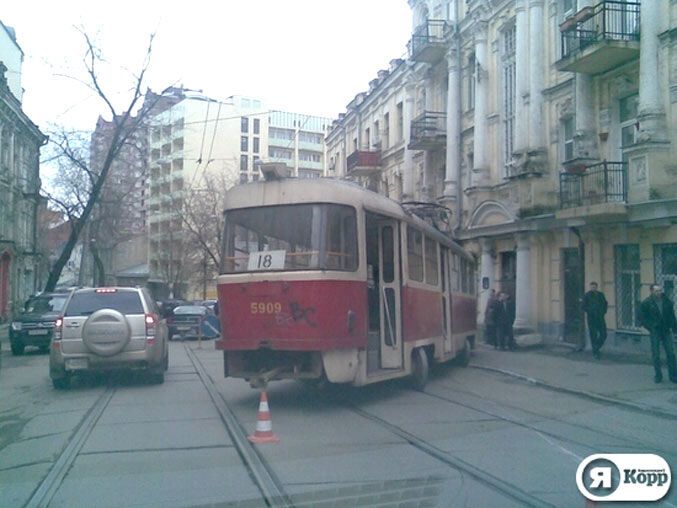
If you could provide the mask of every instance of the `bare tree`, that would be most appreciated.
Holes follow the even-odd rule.
[[[140,127],[155,105],[148,101],[142,101],[144,79],[151,60],[153,34],[149,39],[149,43],[139,72],[134,77],[134,82],[126,108],[119,110],[115,107],[112,100],[112,93],[104,89],[99,72],[99,66],[103,61],[99,50],[85,31],[80,30],[85,42],[86,50],[84,62],[88,79],[87,86],[92,89],[103,102],[113,119],[114,126],[103,164],[98,168],[90,167],[88,146],[77,133],[63,130],[50,136],[56,155],[59,171],[56,184],[61,186],[61,191],[48,196],[55,203],[67,214],[71,225],[70,235],[59,257],[51,268],[45,288],[46,292],[54,290],[64,267],[68,261],[89,218],[98,203],[112,164],[127,141]],[[138,109],[137,114],[132,113]]]
[[[192,268],[184,273],[191,275],[190,280],[194,285],[201,283],[204,289],[207,280],[211,280],[218,272],[222,259],[222,241],[225,223],[223,212],[226,206],[226,191],[237,183],[237,179],[232,173],[211,171],[203,174],[200,180],[192,184],[190,188],[184,190],[184,202],[180,214],[182,229],[186,234],[186,239],[194,246],[191,250],[191,259],[185,260]]]

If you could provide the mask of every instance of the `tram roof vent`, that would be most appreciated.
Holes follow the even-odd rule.
[[[290,173],[290,168],[283,162],[259,162],[257,165],[261,173],[266,181],[271,181],[280,180],[289,177]]]

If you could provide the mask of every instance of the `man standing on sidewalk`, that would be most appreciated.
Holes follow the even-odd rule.
[[[601,355],[600,351],[607,337],[607,332],[605,320],[608,304],[603,293],[598,290],[598,284],[595,282],[591,282],[589,291],[584,294],[582,307],[587,316],[587,320],[591,344],[593,351],[593,356],[598,359]]]
[[[663,293],[661,286],[657,284],[653,284],[650,289],[651,294],[640,305],[640,318],[642,326],[649,331],[651,339],[651,350],[655,373],[654,381],[659,384],[662,380],[662,374],[660,358],[660,345],[662,344],[665,351],[669,378],[673,383],[677,383],[677,367],[670,330],[677,333],[677,322],[674,312],[673,304]]]
[[[485,309],[484,317],[485,327],[485,342],[488,344],[493,345],[497,348],[498,346],[496,332],[496,322],[495,307],[497,299],[495,290],[492,288]]]
[[[499,295],[498,301],[496,308],[497,338],[499,347],[503,350],[508,349],[514,349],[513,325],[515,320],[515,309],[507,292],[501,292]]]

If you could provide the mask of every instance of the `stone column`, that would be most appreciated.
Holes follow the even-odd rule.
[[[432,153],[429,149],[424,152],[424,162],[422,179],[421,192],[420,191],[422,201],[432,201],[434,192],[434,178],[432,161],[433,161]],[[433,105],[434,86],[430,74],[423,81],[422,85],[425,91],[424,112],[429,112],[437,109]]]
[[[413,76],[410,75],[405,84],[405,99],[403,107],[403,132],[405,143],[403,177],[403,184],[402,201],[410,201],[414,199],[414,172],[413,151],[407,147],[411,141],[411,123],[414,114],[415,96],[415,85]],[[394,133],[391,129],[391,139]]]
[[[531,275],[531,239],[529,233],[517,233],[516,273],[516,317],[514,325],[514,329],[527,329],[531,328],[533,324]]]
[[[487,95],[489,90],[488,83],[487,40],[487,22],[478,20],[475,35],[475,58],[477,67],[476,72],[476,91],[474,115],[474,163],[472,181],[473,186],[488,184],[488,157],[489,151],[487,145]]]
[[[544,50],[546,43],[543,32],[545,22],[543,18],[543,0],[530,0],[529,17],[529,37],[530,41],[529,68],[529,140],[528,149],[533,150],[545,149],[544,130],[542,116],[543,98],[542,94],[544,78],[546,71],[545,67]]]
[[[515,8],[516,20],[515,67],[516,67],[515,84],[516,89],[515,104],[514,144],[514,152],[518,153],[522,153],[527,150],[529,141],[528,136],[529,131],[528,126],[529,111],[527,103],[525,102],[529,92],[529,52],[528,25],[529,21],[526,6],[526,0],[518,0]]]
[[[594,117],[594,102],[592,86],[592,77],[578,72],[575,76],[575,137],[574,154],[576,158],[587,158],[594,159],[597,155],[596,134],[594,128],[595,124]]]
[[[480,241],[481,250],[480,269],[480,282],[479,299],[478,303],[479,307],[478,311],[480,317],[479,320],[480,324],[485,324],[485,316],[484,314],[491,290],[494,289],[494,275],[495,269],[494,264],[495,248],[493,240],[483,237]],[[489,281],[489,289],[484,289],[482,284],[486,277]]]
[[[660,99],[660,90],[661,82],[658,62],[659,46],[658,33],[659,33],[661,2],[651,1],[643,1],[641,5],[640,69],[638,118],[640,125],[639,142],[650,141],[667,141],[666,136],[665,116]]]
[[[444,199],[453,204],[457,201],[459,180],[460,162],[460,140],[461,124],[460,119],[461,103],[460,72],[458,58],[459,56],[456,47],[449,49],[447,53],[448,77],[447,103],[446,112],[446,166],[444,186]],[[455,40],[450,43],[455,45]]]
[[[594,101],[592,79],[590,75],[582,73],[575,73],[575,112],[574,157],[578,159],[588,159],[592,162],[597,159],[598,155],[595,126],[594,111]],[[593,6],[593,0],[578,0],[578,8],[589,7]]]

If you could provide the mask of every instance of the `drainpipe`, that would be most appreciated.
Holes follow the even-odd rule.
[[[462,227],[463,193],[464,185],[461,170],[462,134],[459,131],[459,138],[458,149],[455,157],[455,161],[457,169],[457,197],[456,210],[457,218],[454,232],[457,233],[461,231]],[[459,68],[458,90],[459,98],[462,91],[462,64],[460,38],[458,31],[458,23],[456,23],[455,29],[456,33],[455,39],[457,60],[457,64]],[[462,105],[457,112],[462,133]]]

